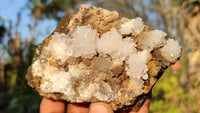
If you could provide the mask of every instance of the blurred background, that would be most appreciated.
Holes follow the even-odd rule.
[[[37,45],[55,29],[59,21],[63,16],[65,11],[72,13],[77,13],[80,4],[90,4],[98,7],[102,7],[111,10],[115,10],[119,12],[121,17],[122,16],[130,18],[134,18],[138,16],[143,18],[144,23],[149,26],[150,30],[155,29],[160,29],[166,31],[169,38],[172,38],[178,41],[183,46],[182,51],[182,56],[179,62],[168,68],[153,89],[152,100],[150,108],[150,113],[200,113],[200,0],[0,0],[0,113],[35,113],[39,112],[39,108],[41,97],[27,85],[27,81],[25,77],[28,67],[31,63]]]

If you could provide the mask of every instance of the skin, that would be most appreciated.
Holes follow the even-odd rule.
[[[67,106],[67,113],[114,113],[114,111],[112,109],[108,104],[100,102],[96,103],[93,103],[89,105],[83,104],[78,104],[68,103]],[[65,101],[61,101],[50,99],[43,97],[43,98],[41,102],[40,109],[40,113],[65,113]],[[134,112],[133,110],[128,111],[124,111],[116,112],[115,113],[149,113],[149,109],[151,98],[151,93],[147,98],[142,106],[138,112]]]

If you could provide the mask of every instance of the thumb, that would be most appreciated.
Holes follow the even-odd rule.
[[[114,112],[111,107],[111,106],[107,104],[102,102],[97,102],[99,103],[94,103],[90,104],[89,111],[89,113],[114,113]]]

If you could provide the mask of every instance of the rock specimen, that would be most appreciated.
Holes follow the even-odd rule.
[[[181,48],[175,40],[171,39],[166,39],[167,34],[160,30],[155,30],[149,31],[147,26],[143,23],[141,18],[138,17],[133,19],[124,18],[120,18],[118,12],[114,11],[109,11],[102,8],[98,8],[88,5],[81,5],[80,11],[74,15],[65,14],[55,31],[40,44],[37,49],[31,66],[29,67],[27,77],[29,85],[34,88],[43,96],[59,100],[65,100],[69,102],[76,103],[105,102],[109,103],[115,111],[121,109],[126,110],[133,108],[137,111],[143,103],[147,95],[153,86],[167,67],[174,63],[179,59],[181,52]]]

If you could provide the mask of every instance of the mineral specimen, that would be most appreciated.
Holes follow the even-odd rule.
[[[76,103],[105,102],[110,104],[115,111],[121,109],[126,110],[133,108],[137,111],[143,103],[148,93],[167,67],[174,63],[179,59],[181,52],[181,48],[175,40],[166,38],[167,34],[160,30],[155,30],[149,31],[147,26],[143,23],[142,19],[138,17],[134,19],[120,18],[118,13],[115,11],[109,11],[102,8],[98,8],[88,5],[81,5],[79,13],[72,15],[66,13],[55,31],[40,44],[37,49],[31,66],[29,67],[27,77],[29,85],[37,90],[40,95],[50,98],[69,101],[68,102]]]

